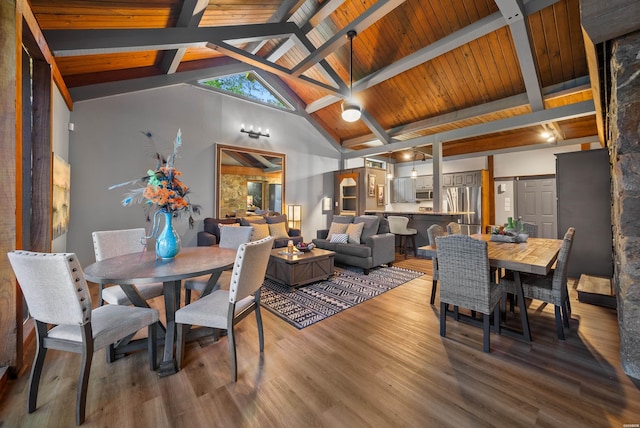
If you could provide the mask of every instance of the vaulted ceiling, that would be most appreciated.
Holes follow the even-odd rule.
[[[580,19],[579,0],[278,0],[31,0],[32,8],[74,102],[126,92],[181,83],[196,83],[199,79],[255,70],[296,108],[294,113],[306,118],[344,157],[371,156],[393,152],[399,159],[402,152],[415,147],[428,154],[434,142],[442,143],[442,156],[468,156],[472,153],[488,154],[534,147],[599,142],[596,115]],[[364,110],[361,119],[351,124],[340,117],[342,100],[349,95],[350,64],[349,30],[358,31],[353,41],[353,94]],[[540,134],[546,130],[556,138],[549,143]]]

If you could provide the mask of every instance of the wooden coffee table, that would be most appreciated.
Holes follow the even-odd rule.
[[[316,248],[308,252],[291,256],[279,253],[286,251],[286,248],[277,248],[272,250],[268,264],[266,273],[266,277],[279,283],[293,287],[300,286],[329,278],[334,272],[334,252]]]

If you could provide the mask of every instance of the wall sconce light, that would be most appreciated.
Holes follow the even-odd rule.
[[[240,132],[248,134],[250,138],[258,138],[262,136],[265,137],[270,137],[269,131],[268,127],[264,133],[263,134],[261,126],[260,126],[256,132],[253,128],[253,124],[252,126],[251,124],[249,130],[247,130],[246,131],[244,123],[243,125],[242,123]]]
[[[301,229],[301,205],[287,205],[287,217],[289,228],[297,229]]]

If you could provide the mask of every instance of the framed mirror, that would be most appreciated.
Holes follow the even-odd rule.
[[[283,154],[255,149],[216,144],[216,213],[218,218],[233,217],[241,217],[253,214],[260,214],[266,211],[284,213],[285,191],[286,156]]]

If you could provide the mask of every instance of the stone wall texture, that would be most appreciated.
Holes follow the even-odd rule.
[[[622,366],[626,373],[633,378],[640,379],[640,32],[636,32],[615,40],[612,45],[611,71],[610,130],[610,149],[612,172],[613,202],[612,211],[613,233],[615,255],[614,266],[614,282],[616,287],[620,338],[620,349]]]

